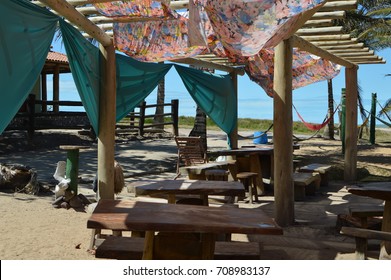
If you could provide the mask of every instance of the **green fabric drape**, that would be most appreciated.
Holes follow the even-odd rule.
[[[46,58],[53,38],[57,22],[59,22],[63,40],[65,46],[73,77],[81,99],[92,126],[98,134],[99,112],[100,71],[100,50],[83,37],[80,32],[60,18],[48,11],[24,0],[0,1],[0,67],[3,90],[3,101],[0,105],[0,111],[1,121],[0,132],[2,132],[23,103],[34,84],[37,80]],[[194,100],[219,127],[228,134],[235,128],[237,117],[237,101],[232,82],[229,76],[217,75],[186,67],[176,65],[177,70]],[[171,64],[144,63],[123,55],[116,54],[117,74],[117,89],[116,120],[118,121],[131,111],[153,91],[172,66]]]
[[[118,121],[122,119],[146,98],[157,86],[171,68],[172,64],[148,63],[144,63],[123,55],[117,54],[116,56],[117,74],[116,119]]]
[[[205,72],[195,69],[178,65],[175,65],[175,67],[189,93],[197,104],[223,131],[229,134],[234,130],[237,122],[237,97],[234,89],[234,85],[230,76],[228,75],[219,75]]]
[[[2,89],[0,108],[0,133],[2,133],[19,109],[27,97],[37,80],[45,62],[54,34],[58,17],[46,10],[23,0],[2,0],[0,3],[0,82]]]
[[[73,78],[82,102],[93,129],[98,135],[99,119],[99,105],[100,75],[100,61],[99,63],[100,52],[98,48],[93,45],[81,35],[81,33],[72,26],[61,19],[60,22],[60,28],[64,44],[68,58]]]
[[[99,61],[100,53],[99,49],[83,37],[80,32],[61,19],[60,26],[64,43],[69,60],[74,80],[90,121],[96,133],[98,133],[99,107],[100,69],[100,65]],[[169,70],[172,65],[159,64],[153,63],[143,63],[126,56],[120,54],[116,54],[116,80],[117,86],[116,95],[116,120],[118,121],[124,117],[145,99],[156,87],[159,82]]]

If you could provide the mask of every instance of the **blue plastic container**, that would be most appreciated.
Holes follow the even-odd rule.
[[[268,143],[267,134],[267,133],[260,131],[256,131],[258,132],[254,132],[254,137],[255,139],[253,141],[254,144],[264,144]]]

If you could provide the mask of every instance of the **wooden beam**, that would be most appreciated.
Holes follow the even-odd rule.
[[[365,52],[372,51],[367,47],[362,47],[364,48],[350,49],[343,49],[333,50],[329,50],[331,53],[336,54],[350,52],[354,51],[361,52],[361,51]]]
[[[344,50],[351,49],[360,49],[364,47],[364,44],[362,43],[345,43],[341,42],[338,44],[332,45],[314,44],[315,45],[329,51],[334,50],[339,50],[346,49]]]
[[[351,39],[350,40],[346,40],[332,41],[318,41],[310,42],[317,46],[326,47],[342,46],[355,45],[360,46],[359,43],[356,42]],[[361,44],[361,48],[363,46],[362,42]]]
[[[101,58],[101,75],[102,79],[99,102],[99,121],[98,144],[98,192],[99,198],[106,199],[114,199],[114,165],[115,143],[116,106],[116,68],[115,49],[113,45],[104,47],[100,44]]]
[[[273,119],[274,127],[273,137],[274,149],[274,187],[275,209],[275,221],[281,226],[286,226],[294,224],[294,197],[293,174],[293,132],[292,109],[292,64],[293,60],[292,51],[292,40],[288,39],[279,43],[275,49],[274,68],[274,88],[273,105],[274,115]]]
[[[357,9],[357,1],[329,1],[324,5],[320,11],[326,11],[347,10],[353,10]]]
[[[333,21],[329,19],[324,19],[320,20],[310,20],[306,21],[303,27],[307,28],[308,27],[328,27],[333,25]]]
[[[348,68],[355,67],[355,65],[343,59],[324,50],[316,46],[309,42],[308,42],[297,36],[293,36],[292,38],[292,42],[293,46],[298,48],[301,50],[305,51],[331,61],[340,65],[344,66]]]
[[[325,42],[334,41],[347,40],[351,40],[351,36],[348,34],[341,34],[339,35],[320,35],[300,36],[302,39],[313,42],[318,41],[327,41]]]
[[[361,56],[365,58],[366,57],[374,54],[374,53],[373,49],[372,51],[364,52],[359,52],[343,53],[338,53],[337,55],[340,57],[352,58],[357,57],[361,57]]]
[[[60,86],[60,68],[58,64],[56,64],[54,68],[53,79],[53,101],[59,101],[60,99],[60,92],[59,94]],[[59,106],[60,105],[56,104],[54,105],[53,106],[53,112],[58,113],[59,111]]]
[[[231,133],[229,134],[230,144],[232,146],[227,148],[236,149],[238,148],[238,123],[236,123],[235,127]],[[236,100],[238,100],[238,78],[236,73],[232,72],[230,74],[234,87],[235,94],[236,96]],[[238,102],[236,102],[236,107],[238,106]]]
[[[340,33],[342,33],[343,27],[339,26],[335,26],[333,27],[329,27],[311,28],[305,28],[299,29],[295,34],[300,36],[303,35],[328,35],[326,34],[334,35]]]
[[[358,92],[357,73],[358,67],[353,67],[345,69],[346,89],[346,116],[345,139],[345,153],[344,158],[345,162],[344,173],[344,180],[348,182],[354,182],[357,178],[357,129],[357,110]]]
[[[319,11],[315,13],[311,19],[315,20],[322,19],[344,19],[346,15],[346,12],[344,11],[339,11],[325,12],[321,12]]]
[[[41,0],[41,2],[45,4],[52,9],[56,11],[61,15],[68,19],[71,23],[79,27],[104,46],[109,46],[113,44],[111,37],[107,35],[104,31],[100,29],[83,15],[76,11],[75,8],[64,0]]]
[[[173,62],[186,64],[190,65],[194,65],[198,67],[209,68],[218,70],[223,71],[229,73],[234,72],[239,75],[243,76],[245,73],[243,68],[241,67],[234,67],[226,66],[221,64],[210,62],[206,60],[199,59],[193,58],[184,58],[180,59],[170,60]]]

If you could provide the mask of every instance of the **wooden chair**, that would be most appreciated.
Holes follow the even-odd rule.
[[[177,169],[177,178],[180,174],[179,168],[181,163],[184,163],[185,166],[189,166],[199,164],[207,163],[208,161],[206,152],[203,147],[201,137],[182,137],[176,136],[175,139],[177,146],[178,150]]]

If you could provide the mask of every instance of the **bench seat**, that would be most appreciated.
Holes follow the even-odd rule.
[[[99,258],[125,260],[141,260],[142,258],[144,243],[144,238],[138,237],[126,237],[108,236],[96,250],[95,257]],[[238,242],[216,241],[214,259],[227,260],[232,259],[239,260],[260,259],[260,244],[257,242]]]
[[[383,205],[369,205],[371,206],[365,205],[355,205],[357,206],[353,206],[349,207],[349,212],[352,217],[355,217],[360,218],[362,228],[367,228],[368,226],[368,218],[375,217],[383,217],[384,207]]]
[[[350,236],[355,238],[356,246],[356,252],[355,250],[356,259],[361,260],[365,260],[367,257],[367,240],[372,239],[386,241],[391,241],[391,233],[389,232],[380,231],[348,227],[342,227],[340,233],[345,235]]]

